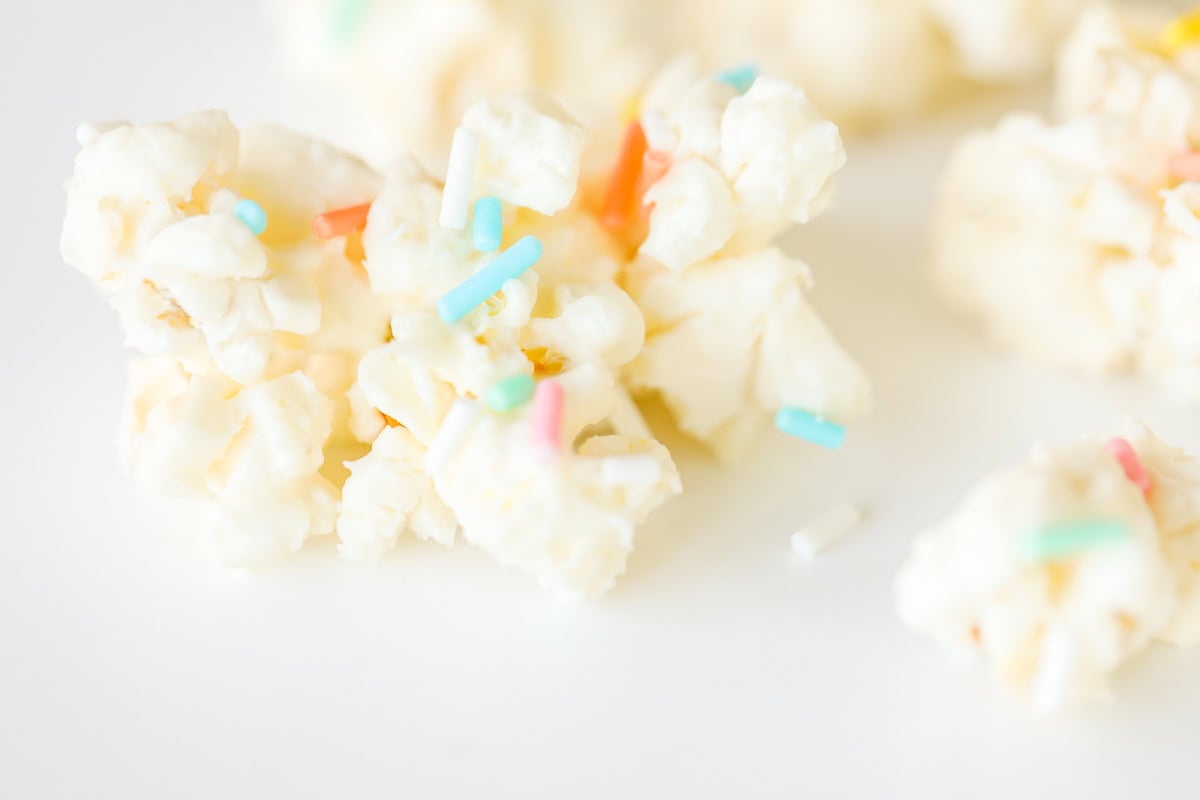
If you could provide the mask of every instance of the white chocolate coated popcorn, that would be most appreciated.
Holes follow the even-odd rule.
[[[439,491],[461,520],[464,540],[494,556],[500,563],[530,572],[543,586],[564,594],[593,598],[605,592],[625,569],[626,560],[634,545],[634,530],[657,506],[681,490],[676,469],[665,448],[652,440],[629,440],[617,435],[587,438],[576,451],[572,445],[548,463],[546,455],[531,447],[527,419],[508,420],[492,415],[483,415],[444,471],[433,475]],[[614,486],[604,479],[603,461],[606,456],[644,454],[656,459],[660,467],[658,480],[644,484]],[[565,439],[570,442],[577,425],[569,425]]]
[[[822,116],[799,88],[771,77],[760,77],[740,96],[721,80],[703,75],[694,60],[682,59],[672,64],[648,87],[641,118],[650,150],[670,158],[668,173],[648,189],[644,202],[651,206],[646,251],[677,272],[718,252],[732,240],[743,249],[763,246],[789,225],[806,223],[827,208],[834,174],[844,166],[847,157],[837,126]],[[695,229],[716,228],[701,248],[696,246],[697,233],[684,226],[689,220]],[[728,229],[731,216],[736,229]]]
[[[371,199],[378,189],[378,177],[363,164],[324,145],[270,127],[255,128],[241,136],[222,112],[202,112],[171,123],[115,127],[95,137],[81,150],[68,190],[68,207],[62,238],[64,258],[98,283],[121,318],[129,346],[145,355],[177,358],[193,372],[207,371],[210,364],[240,384],[250,384],[270,376],[270,360],[290,336],[325,337],[314,349],[360,348],[383,335],[386,323],[362,280],[346,280],[351,267],[340,242],[321,243],[305,238],[313,214]],[[237,203],[248,197],[267,211],[268,230],[258,237],[234,214]]]
[[[896,583],[901,619],[955,653],[982,658],[1001,682],[1032,697],[1045,710],[1106,696],[1110,674],[1155,640],[1188,647],[1200,639],[1200,597],[1195,590],[1200,563],[1195,557],[1200,541],[1200,463],[1167,446],[1139,425],[1129,424],[1123,435],[1152,480],[1148,495],[1131,480],[1100,438],[1058,449],[1037,448],[1025,463],[991,477],[972,491],[949,520],[920,536]],[[1038,527],[1082,520],[1114,521],[1123,525],[1124,535],[1118,541],[1096,542],[1064,557],[1041,561],[1025,553],[1025,541]]]
[[[432,540],[447,545],[453,544],[458,525],[455,516],[443,503],[425,469],[425,448],[403,427],[388,427],[374,439],[370,454],[348,465],[351,472],[343,488],[341,511],[337,521],[337,531],[340,542],[339,550],[344,557],[352,561],[371,562],[379,560],[405,531],[411,531],[419,538]]]
[[[135,360],[131,369],[127,406],[122,428],[122,444],[129,469],[140,485],[152,492],[179,501],[180,518],[197,528],[226,562],[238,566],[258,566],[299,548],[308,537],[332,532],[337,512],[337,488],[321,475],[324,446],[332,431],[333,405],[304,373],[293,373],[250,387],[240,387],[222,375],[190,376],[171,358]]]
[[[645,324],[637,305],[615,282],[623,262],[620,245],[587,214],[573,207],[583,144],[582,132],[551,100],[522,93],[481,104],[469,111],[463,124],[479,136],[480,156],[475,195],[492,194],[503,202],[504,247],[531,234],[544,243],[540,260],[454,324],[434,313],[438,299],[498,256],[474,251],[470,232],[438,225],[440,185],[412,162],[402,162],[391,174],[370,214],[363,238],[371,284],[397,302],[389,342],[364,355],[352,393],[357,432],[375,437],[370,455],[350,465],[338,530],[344,557],[373,561],[393,547],[403,530],[450,545],[460,525],[464,540],[564,593],[592,597],[604,592],[623,569],[636,527],[658,505],[679,490],[677,474],[664,448],[648,439],[588,438],[577,451],[574,439],[590,426],[605,425],[620,407],[619,371],[642,351]],[[480,401],[497,382],[526,376],[555,381],[564,391],[560,454],[549,460],[532,442],[530,404],[506,413],[483,409]],[[659,475],[650,485],[614,488],[605,482],[600,456],[610,451],[654,455]]]
[[[936,25],[947,35],[952,44],[959,68],[966,77],[977,81],[1007,83],[1035,78],[1047,72],[1057,46],[1077,17],[1094,0],[927,0]]]
[[[1193,46],[1168,55],[1162,46],[1163,33],[1176,15],[1168,3],[1103,2],[1094,4],[1080,16],[1058,53],[1055,86],[1057,116],[1063,120],[1104,109],[1129,112],[1135,110],[1144,80],[1136,75],[1139,71],[1157,70],[1159,80],[1170,80],[1168,73],[1158,69],[1162,57],[1170,55],[1176,67],[1195,76],[1200,65],[1200,53]]]
[[[1186,403],[1200,403],[1200,333],[1192,310],[1200,299],[1200,272],[1197,268],[1196,184],[1171,173],[1172,158],[1191,149],[1200,119],[1200,85],[1185,64],[1135,47],[1131,41],[1123,48],[1100,48],[1092,67],[1105,79],[1103,92],[1084,82],[1071,86],[1063,107],[1082,109],[1056,125],[1025,114],[1011,114],[993,130],[971,135],[958,148],[944,177],[935,230],[935,276],[946,299],[981,322],[992,339],[1025,355],[1054,365],[1093,373],[1131,372],[1154,379]],[[1071,54],[1063,81],[1078,81],[1085,71]],[[1112,19],[1106,11],[1085,21],[1086,32]],[[1089,32],[1073,42],[1093,41]]]
[[[585,140],[584,130],[554,99],[540,92],[523,92],[503,96],[494,101],[480,101],[467,110],[461,126],[476,133],[480,139],[480,153],[476,183],[481,194],[494,196],[513,206],[529,208],[545,215],[551,215],[567,207],[574,196],[579,177],[580,159]]]
[[[701,76],[693,61],[675,62],[648,90],[643,112],[649,148],[670,162],[669,171],[644,193],[649,210],[648,233],[639,250],[640,257],[626,269],[625,284],[646,317],[646,346],[625,374],[633,390],[659,393],[683,430],[709,444],[723,459],[737,459],[772,412],[788,405],[843,422],[863,413],[869,404],[869,384],[861,370],[839,346],[804,298],[813,281],[808,267],[769,246],[772,238],[791,225],[807,222],[828,205],[834,175],[846,162],[838,129],[816,111],[801,90],[762,76],[741,96],[716,78]]]
[[[647,318],[647,346],[626,373],[633,389],[658,391],[683,430],[710,445],[725,460],[737,460],[768,419],[768,411],[794,406],[837,420],[850,420],[866,411],[870,401],[870,384],[860,367],[843,351],[803,296],[812,283],[808,267],[771,248],[748,256],[723,258],[696,265],[677,276],[652,267],[631,277],[631,290]]]
[[[316,213],[371,199],[380,179],[358,161],[327,146],[272,127],[257,127],[240,135],[222,112],[203,112],[166,124],[106,126],[84,145],[70,183],[62,243],[67,260],[97,282],[121,318],[129,346],[146,355],[132,367],[122,443],[132,475],[148,491],[181,500],[186,517],[206,532],[217,553],[234,564],[258,564],[299,548],[308,536],[331,532],[337,513],[339,460],[363,452],[350,430],[349,390],[363,352],[382,343],[387,333],[386,301],[372,294],[355,245],[344,237],[322,242],[311,237],[308,224]],[[257,237],[233,212],[242,197],[254,198],[267,212],[269,229]]]
[[[135,371],[124,438],[132,471],[147,488],[182,501],[235,563],[259,563],[336,528],[345,559],[377,562],[407,533],[448,546],[460,539],[564,594],[595,598],[623,572],[639,524],[681,488],[673,461],[642,422],[627,390],[661,393],[684,428],[730,458],[742,450],[770,412],[788,405],[843,419],[866,403],[866,378],[834,341],[803,297],[812,282],[807,268],[770,247],[773,235],[820,212],[844,155],[836,127],[818,115],[801,91],[764,77],[744,94],[682,62],[657,81],[643,118],[664,173],[644,171],[629,205],[650,204],[617,227],[595,202],[608,180],[612,136],[596,136],[584,168],[585,132],[558,104],[537,93],[522,92],[475,104],[461,124],[478,145],[476,168],[459,206],[489,194],[501,202],[502,238],[498,252],[477,252],[471,228],[441,224],[445,185],[412,159],[400,159],[384,177],[322,145],[267,127],[241,135],[216,111],[160,126],[122,126],[97,135],[86,146],[72,185],[63,242],[67,257],[105,289],[144,359]],[[492,274],[513,244],[532,239],[536,261],[500,278],[454,313],[445,312],[445,295]],[[313,215],[370,202],[363,229],[320,240]],[[234,212],[242,199],[254,199],[266,212],[269,227],[257,235]],[[507,407],[500,384],[535,391]],[[678,99],[670,89],[675,80],[687,85]]]

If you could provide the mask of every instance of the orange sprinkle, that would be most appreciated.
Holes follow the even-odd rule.
[[[312,220],[311,229],[314,235],[319,239],[324,240],[362,230],[365,226],[372,203],[366,203],[316,215]]]
[[[639,122],[635,121],[628,126],[617,162],[613,170],[605,199],[600,221],[611,230],[621,229],[627,224],[633,214],[636,195],[648,145],[643,129]]]
[[[1168,157],[1167,170],[1170,176],[1182,181],[1195,181],[1200,180],[1200,152],[1192,150],[1175,152]]]

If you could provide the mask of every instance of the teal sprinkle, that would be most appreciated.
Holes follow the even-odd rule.
[[[472,276],[442,297],[437,306],[439,317],[449,325],[457,322],[502,289],[505,282],[519,277],[540,259],[543,249],[541,241],[535,236],[527,235],[488,262]]]
[[[529,375],[518,375],[503,380],[490,387],[485,394],[485,404],[493,411],[499,413],[510,411],[523,405],[531,399],[535,390],[535,380]]]
[[[751,88],[758,76],[758,71],[753,65],[746,64],[724,69],[716,75],[717,79],[731,86],[739,95],[744,94]]]
[[[234,207],[234,212],[238,219],[246,225],[254,235],[258,236],[265,232],[268,223],[266,213],[260,204],[252,200],[243,199]]]
[[[777,412],[775,423],[777,428],[784,433],[794,437],[801,438],[830,449],[839,449],[845,441],[846,432],[844,427],[802,409],[796,408],[783,408]]]
[[[476,249],[482,252],[494,252],[500,248],[503,236],[502,205],[498,197],[481,197],[475,202],[473,217],[473,242]]]
[[[1023,555],[1029,561],[1061,561],[1095,548],[1127,540],[1130,534],[1124,523],[1118,520],[1077,520],[1068,522],[1046,525],[1027,537],[1023,546]]]
[[[331,17],[331,37],[336,43],[345,44],[352,40],[362,27],[365,21],[371,0],[336,0]]]

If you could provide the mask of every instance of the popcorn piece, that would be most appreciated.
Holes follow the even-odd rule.
[[[849,532],[859,524],[862,518],[861,513],[856,507],[847,503],[840,503],[817,518],[803,525],[791,538],[791,545],[794,552],[806,560],[811,560],[823,550]]]
[[[771,229],[771,222],[807,223],[828,205],[832,176],[846,164],[845,151],[836,126],[821,116],[802,91],[779,80],[761,77],[748,92],[730,102],[722,118],[720,162],[737,198],[741,227],[767,229],[755,232],[764,239],[779,232]]]
[[[557,285],[551,295],[540,300],[539,316],[530,320],[520,339],[521,345],[526,351],[540,354],[540,360],[545,364],[601,363],[615,369],[632,362],[641,351],[645,335],[645,322],[639,309],[629,296],[617,286],[609,283],[562,283]]]
[[[620,405],[617,371],[639,355],[646,329],[640,309],[616,283],[623,261],[620,244],[579,208],[561,208],[574,198],[582,138],[539,98],[518,95],[484,106],[472,115],[481,140],[481,172],[501,176],[481,189],[501,199],[505,240],[538,242],[542,257],[461,318],[442,319],[435,313],[449,293],[476,277],[498,257],[473,251],[467,233],[436,226],[437,184],[407,163],[395,170],[374,205],[363,237],[367,269],[376,288],[386,290],[400,308],[392,318],[392,340],[364,356],[352,396],[360,429],[370,436],[378,430],[368,410],[375,409],[389,425],[373,443],[371,455],[351,465],[339,534],[346,557],[374,559],[393,546],[406,526],[421,536],[451,543],[453,528],[440,524],[432,534],[416,529],[415,510],[423,509],[439,523],[453,519],[467,541],[536,575],[542,583],[569,593],[593,596],[605,590],[622,570],[636,527],[654,507],[679,491],[677,474],[664,449],[652,440],[598,439],[589,432],[578,449],[574,441],[592,426],[604,425]],[[499,383],[530,374],[539,376],[542,393],[553,387],[565,401],[552,420],[557,461],[541,458],[531,438],[536,402],[493,413],[481,411],[477,400]],[[605,481],[601,459],[609,451],[655,458],[655,480],[617,487]],[[516,204],[537,206],[548,215],[538,217],[511,207]]]
[[[315,336],[322,328],[322,295],[328,273],[345,273],[347,258],[337,245],[305,241],[311,216],[326,207],[370,198],[377,189],[377,177],[362,164],[331,149],[273,128],[254,129],[241,138],[223,113],[207,111],[165,124],[117,127],[97,136],[81,150],[68,191],[68,209],[62,236],[63,257],[99,284],[122,319],[129,346],[147,355],[176,357],[193,372],[207,371],[210,363],[241,385],[269,378],[269,362],[283,336]],[[234,212],[245,195],[255,197],[271,219],[269,232],[257,238]],[[360,281],[355,325],[378,337],[384,330],[380,316],[370,319],[371,300]]]
[[[908,625],[957,652],[979,655],[988,662],[999,680],[1020,692],[1030,692],[1043,708],[1104,696],[1108,675],[1155,640],[1187,647],[1200,639],[1200,611],[1195,554],[1200,520],[1200,463],[1160,442],[1144,428],[1132,424],[1125,436],[1155,484],[1148,496],[1127,475],[1100,438],[1057,450],[1037,449],[1025,464],[999,474],[974,489],[951,519],[920,537],[896,584],[900,615]],[[1029,549],[1038,536],[1067,536],[1065,525],[1074,526],[1071,547]],[[1101,524],[1112,526],[1118,537],[1081,536]]]
[[[731,461],[741,454],[772,411],[785,407],[804,408],[836,420],[850,419],[866,411],[871,391],[865,374],[838,345],[803,297],[812,282],[808,267],[772,248],[746,257],[720,259],[695,266],[678,276],[653,270],[632,277],[631,292],[647,317],[646,347],[626,373],[633,389],[658,391],[683,430],[711,445],[720,457]]]
[[[375,293],[391,295],[397,300],[412,305],[432,304],[472,273],[477,260],[471,239],[464,231],[442,226],[439,219],[443,187],[413,159],[401,159],[393,168],[372,207],[362,240],[366,254],[365,267]]]
[[[406,429],[389,427],[376,438],[368,455],[348,465],[352,473],[344,485],[341,510],[337,523],[340,553],[350,561],[377,562],[386,551],[393,547],[401,533],[408,529],[421,539],[431,539],[445,545],[452,545],[458,526],[455,516],[444,504],[434,489],[424,464],[425,450]]]
[[[1187,153],[1200,128],[1200,74],[1184,60],[1170,60],[1141,49],[1134,40],[1098,51],[1096,42],[1118,37],[1139,24],[1120,25],[1112,10],[1089,15],[1064,56],[1063,107],[1080,111],[1059,124],[1048,124],[1025,114],[1010,115],[993,131],[971,135],[957,150],[944,179],[935,229],[935,275],[946,300],[979,320],[994,340],[1025,355],[1057,366],[1090,372],[1132,372],[1156,379],[1186,403],[1200,403],[1200,330],[1191,311],[1200,298],[1200,274],[1194,266],[1198,232],[1194,186],[1169,174],[1178,154]]]
[[[1037,78],[1048,70],[1055,49],[1078,15],[1092,0],[938,0],[928,0],[934,20],[949,37],[964,75],[979,81],[1006,83]]]
[[[535,575],[541,585],[572,596],[595,597],[607,590],[624,569],[626,560],[633,547],[634,528],[656,507],[680,490],[678,474],[665,448],[653,441],[632,442],[619,436],[593,437],[550,467],[529,445],[528,418],[509,421],[486,414],[472,431],[457,457],[434,478],[439,491],[462,523],[464,539],[495,557],[501,564],[514,566]],[[654,482],[614,485],[604,479],[604,458],[616,455],[641,454],[656,459],[661,476]]]
[[[714,255],[729,241],[735,231],[734,201],[730,188],[722,174],[703,160],[691,159],[675,164],[665,178],[655,183],[645,195],[645,202],[652,206],[650,232],[640,249],[642,253],[656,259],[672,270],[678,271]]]
[[[812,282],[809,268],[768,246],[771,238],[789,225],[808,220],[826,206],[833,176],[846,159],[836,127],[819,116],[801,91],[763,76],[741,97],[715,78],[700,76],[693,64],[683,59],[670,67],[648,92],[642,116],[650,130],[653,119],[672,117],[655,99],[687,98],[692,110],[678,120],[674,135],[651,146],[670,146],[671,171],[646,191],[646,202],[653,203],[648,233],[636,260],[626,268],[625,285],[646,318],[646,345],[626,371],[626,380],[635,391],[659,393],[683,430],[709,444],[722,459],[737,459],[767,417],[782,407],[795,407],[838,420],[851,419],[869,405],[869,385],[861,370],[840,348],[803,297]],[[702,159],[686,141],[711,140]],[[698,89],[684,89],[688,75]],[[692,127],[713,133],[693,136]]]
[[[172,359],[141,359],[131,366],[129,400],[123,426],[122,443],[129,469],[141,485],[151,491],[181,501],[181,516],[209,537],[218,553],[233,566],[253,566],[298,549],[308,537],[331,532],[337,512],[337,488],[322,476],[323,447],[331,432],[333,407],[305,374],[293,373],[244,389],[223,376],[191,377]]]
[[[1135,111],[1139,96],[1137,72],[1142,68],[1155,69],[1162,55],[1159,46],[1160,37],[1171,21],[1171,14],[1167,6],[1161,4],[1115,3],[1107,2],[1094,4],[1081,14],[1060,48],[1057,59],[1055,87],[1057,119],[1066,120],[1104,109]],[[1174,60],[1179,64],[1191,64],[1193,56],[1179,52]]]
[[[678,159],[695,157],[714,161],[721,146],[721,122],[724,108],[733,95],[733,89],[714,75],[711,80],[701,80],[702,71],[698,60],[682,56],[667,64],[647,86],[640,104],[640,117],[650,149],[661,152],[670,152]]]
[[[495,196],[511,205],[532,209],[546,215],[554,214],[569,205],[574,196],[579,174],[579,163],[584,144],[584,131],[556,101],[542,93],[526,92],[504,96],[497,101],[477,103],[466,112],[463,122],[465,128],[478,134],[481,144],[478,183],[483,194]]]
[[[235,564],[258,564],[300,547],[306,537],[331,532],[337,513],[338,458],[360,456],[362,448],[351,435],[348,394],[362,353],[382,343],[387,330],[384,300],[371,294],[354,241],[342,238],[319,242],[310,237],[310,221],[317,213],[373,197],[380,179],[363,164],[324,145],[266,126],[239,134],[222,112],[205,112],[162,125],[108,124],[82,147],[70,185],[61,246],[68,261],[98,283],[121,318],[129,345],[147,356],[132,367],[123,445],[129,469],[143,489],[179,500],[187,520],[206,532],[223,558]],[[258,237],[237,215],[247,196],[269,217],[269,227]]]

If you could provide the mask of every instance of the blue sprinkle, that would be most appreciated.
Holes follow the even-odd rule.
[[[785,434],[804,439],[821,446],[832,449],[839,449],[844,442],[846,434],[844,427],[798,408],[783,408],[777,413],[775,423],[777,428]]]
[[[267,216],[262,206],[253,200],[243,199],[235,206],[234,212],[238,219],[246,225],[255,236],[260,236],[267,228]]]
[[[457,322],[500,290],[507,281],[517,278],[541,258],[543,247],[539,239],[533,236],[525,236],[457,287],[442,297],[437,306],[439,317],[446,323]]]
[[[502,208],[500,200],[495,197],[484,197],[477,200],[474,206],[473,219],[473,242],[476,249],[482,252],[492,252],[497,250],[501,247],[503,230],[502,215]]]
[[[754,83],[758,76],[758,70],[752,65],[746,64],[723,70],[716,75],[717,79],[729,85],[740,95],[746,93]]]

